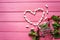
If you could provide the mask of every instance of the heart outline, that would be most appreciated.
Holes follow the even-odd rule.
[[[44,9],[42,8],[38,8],[37,10],[36,8],[34,12],[33,12],[30,10],[26,10],[24,13],[24,19],[30,24],[34,25],[35,26],[39,25],[39,23],[41,23],[44,18],[45,14],[44,10],[43,12]],[[34,15],[36,15],[36,11],[42,11],[42,13],[43,13],[41,18],[39,19],[37,23],[34,23],[29,20],[26,16],[26,15],[28,12]]]

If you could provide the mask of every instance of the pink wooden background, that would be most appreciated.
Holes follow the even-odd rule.
[[[24,17],[23,13],[24,15],[24,11],[27,9],[32,9],[30,10],[34,11],[34,9],[41,7],[43,7],[44,9],[45,4],[48,4],[49,8],[48,11],[49,9],[49,17],[53,15],[60,15],[60,0],[0,0],[0,40],[31,40],[31,39],[28,35],[30,29],[26,29],[25,26],[28,25],[29,25],[26,21],[25,22],[23,15]],[[33,21],[32,19],[30,20],[35,22],[36,21],[37,21],[38,17],[37,19],[35,18],[33,18]],[[46,39],[47,40],[46,38],[41,38],[41,40],[45,40]],[[34,26],[31,25],[30,24],[30,28]],[[55,40],[60,40],[60,39],[52,39]],[[48,38],[48,40],[49,40],[51,39]],[[35,19],[36,19],[36,20],[35,20]]]

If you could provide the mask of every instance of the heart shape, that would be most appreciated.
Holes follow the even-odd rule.
[[[35,11],[33,12],[30,10],[26,10],[24,13],[24,19],[30,24],[34,25],[35,26],[39,25],[39,23],[41,23],[45,16],[45,12],[43,10],[45,9],[41,8],[37,8],[39,9],[35,9]],[[34,23],[29,20],[26,15],[28,13],[32,13],[30,14],[36,15],[36,12],[40,11],[39,12],[41,11],[43,13],[42,16],[37,23]]]

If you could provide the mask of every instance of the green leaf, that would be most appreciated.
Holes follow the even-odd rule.
[[[57,16],[53,15],[52,18],[54,21],[59,21],[60,18]]]
[[[52,24],[55,30],[56,29],[60,27],[60,23],[59,25],[56,21],[54,24]]]
[[[58,33],[60,31],[58,30],[54,30],[54,34]]]
[[[60,34],[58,33],[57,33],[53,35],[55,39],[56,38],[60,38]]]
[[[29,35],[33,37],[33,36],[37,36],[37,33],[33,30],[31,30],[29,34]]]
[[[42,28],[47,28],[48,26],[47,22],[46,24],[43,24],[39,26]]]

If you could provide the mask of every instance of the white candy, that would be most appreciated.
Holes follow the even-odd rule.
[[[26,18],[25,17],[26,21],[31,22]]]
[[[30,28],[33,29],[34,31],[34,28]]]
[[[41,16],[44,17],[44,15]]]
[[[48,17],[45,17],[45,21],[47,18]]]
[[[40,10],[40,8],[37,9]]]
[[[29,25],[26,25],[26,28],[29,28]]]
[[[35,8],[35,12],[38,10],[40,10],[40,8],[36,9]]]
[[[24,16],[26,14],[24,11]]]
[[[48,15],[48,10],[46,12]]]
[[[30,23],[30,21],[28,19],[27,21]]]
[[[43,18],[40,19],[40,20],[41,21]]]
[[[42,11],[45,9],[41,8]]]
[[[45,25],[47,22],[44,22]]]
[[[31,12],[31,10],[26,10],[26,12]]]
[[[23,17],[26,18],[26,16]]]
[[[46,3],[45,7],[48,8],[48,5]]]
[[[38,23],[40,23],[42,21],[40,20]]]
[[[35,9],[35,13],[37,10],[39,9]]]
[[[43,12],[43,16],[45,13],[46,12]]]
[[[37,12],[32,13],[35,15],[36,13]]]
[[[33,23],[34,26],[37,24]]]
[[[41,29],[41,28],[38,24],[38,28]]]
[[[29,12],[34,13],[32,11]]]
[[[31,22],[30,22],[31,24],[33,23]]]
[[[39,23],[38,21],[37,26]]]

